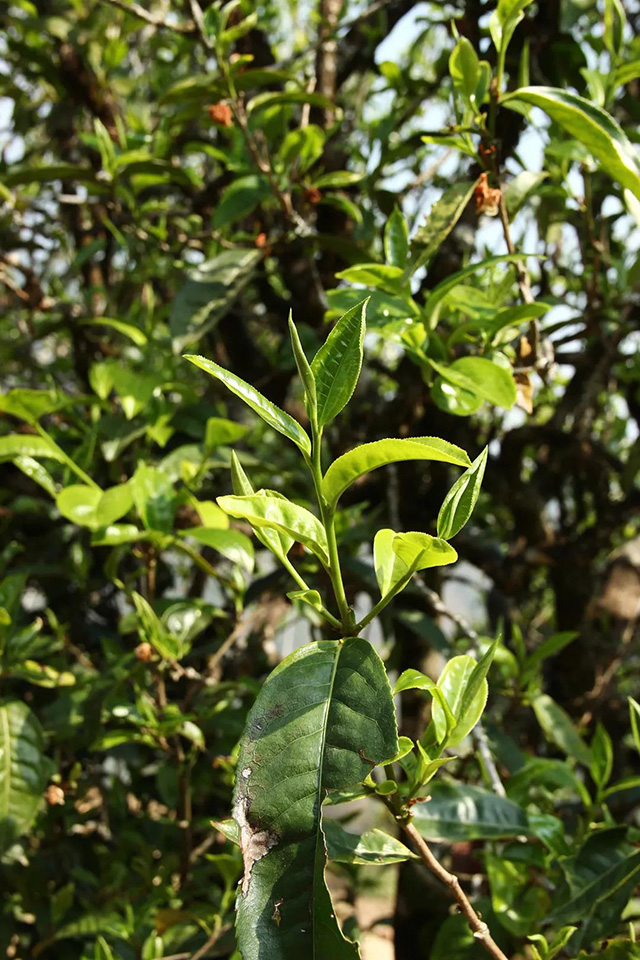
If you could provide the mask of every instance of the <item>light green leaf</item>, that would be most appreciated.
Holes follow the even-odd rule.
[[[611,777],[613,766],[613,745],[610,737],[602,723],[598,722],[594,736],[591,745],[591,760],[590,771],[595,784],[601,789],[607,785]]]
[[[470,466],[470,461],[466,453],[460,448],[446,441],[433,437],[421,437],[405,439],[384,439],[361,445],[346,453],[333,462],[327,471],[323,480],[322,492],[329,505],[334,506],[346,488],[362,475],[384,465],[396,462],[412,460],[429,460],[446,462],[466,467]]]
[[[639,754],[640,752],[640,705],[633,697],[628,697],[631,729],[634,743]]]
[[[384,247],[387,264],[404,270],[409,252],[409,232],[407,223],[400,208],[396,206],[386,224],[384,235]]]
[[[311,448],[309,437],[297,421],[266,398],[251,385],[212,361],[200,356],[186,355],[186,359],[218,380],[232,392],[242,400],[273,428],[296,444],[303,453],[310,454]]]
[[[138,346],[143,346],[149,341],[144,332],[134,325],[115,319],[101,317],[99,318],[86,320],[82,321],[83,325],[96,326],[105,326],[115,330],[127,337]]]
[[[65,488],[57,495],[56,502],[59,512],[67,519],[78,525],[93,528],[97,528],[96,510],[103,493],[98,487],[91,487],[87,485],[75,484]]]
[[[253,527],[273,530],[303,544],[320,558],[323,564],[328,565],[328,548],[326,534],[324,528],[318,519],[306,509],[291,502],[285,498],[274,496],[270,491],[256,494],[243,496],[225,496],[217,498],[217,502],[225,512],[234,517],[248,520]]]
[[[336,922],[324,878],[326,854],[320,819],[322,803],[328,790],[344,790],[363,781],[374,765],[397,753],[398,743],[393,703],[384,667],[372,647],[360,637],[343,641],[322,641],[301,647],[280,664],[268,678],[249,716],[238,761],[234,816],[240,828],[245,870],[237,901],[237,939],[244,960],[291,960],[293,941],[296,957],[324,957],[334,960],[354,960],[360,955],[356,947],[343,939]],[[274,912],[281,922],[273,922]]]
[[[478,787],[450,785],[436,782],[430,789],[431,796],[429,802],[416,804],[413,808],[415,826],[425,839],[453,842],[469,840],[495,840],[532,834],[525,811],[515,803]]]
[[[50,495],[55,498],[56,494],[56,487],[52,477],[43,465],[36,460],[29,456],[19,456],[14,458],[13,463],[19,469],[28,477],[44,489]]]
[[[288,592],[287,596],[290,600],[303,602],[318,611],[322,611],[323,607],[321,595],[317,590],[310,589],[308,590],[300,590]]]
[[[442,301],[453,288],[457,286],[465,279],[482,270],[486,270],[502,262],[512,262],[521,261],[530,256],[538,256],[531,254],[506,254],[487,258],[478,262],[470,264],[438,283],[430,292],[425,303],[424,312],[432,329],[437,321],[437,311]]]
[[[23,434],[10,434],[0,437],[0,461],[13,460],[17,457],[31,457],[37,459],[51,459],[64,463],[64,458],[61,451],[47,438],[35,435]]]
[[[267,177],[251,174],[246,176],[234,179],[224,192],[216,206],[213,221],[214,228],[219,230],[249,215],[272,192]]]
[[[203,526],[208,528],[225,530],[229,528],[229,520],[227,516],[215,502],[211,501],[199,501],[194,498],[192,504],[198,514]]]
[[[570,757],[574,758],[587,767],[591,765],[591,751],[579,735],[571,719],[564,709],[557,704],[551,697],[542,693],[531,702],[538,721],[547,740],[557,746]]]
[[[70,671],[59,671],[48,665],[43,664],[30,659],[27,659],[11,666],[11,677],[21,679],[40,687],[49,689],[73,686],[75,682],[75,677]]]
[[[248,428],[242,424],[224,418],[214,417],[210,417],[207,421],[205,431],[205,449],[212,450],[219,446],[226,446],[234,443],[246,435]]]
[[[524,16],[523,11],[533,0],[499,0],[497,8],[490,17],[489,26],[491,36],[497,51],[502,54],[502,61],[515,29]]]
[[[145,528],[157,530],[168,534],[172,529],[177,503],[174,487],[167,475],[161,470],[144,463],[140,463],[129,483],[133,501]]]
[[[438,536],[446,540],[453,538],[465,525],[471,516],[477,502],[485,470],[489,447],[485,448],[468,469],[454,484],[446,496],[438,515],[437,528]]]
[[[367,865],[383,865],[397,863],[412,859],[419,859],[403,843],[379,829],[373,829],[360,834],[354,834],[346,831],[336,820],[324,818],[323,827],[329,860],[334,862]]]
[[[400,293],[400,282],[403,276],[403,270],[398,266],[371,262],[373,263],[361,263],[346,269],[337,274],[336,277],[349,283],[359,283],[377,289],[386,290],[391,293]]]
[[[359,376],[362,364],[367,300],[350,309],[340,318],[315,356],[311,366],[316,385],[318,422],[321,427],[332,421],[348,402],[354,392]]]
[[[258,540],[275,554],[282,562],[295,542],[295,539],[278,531],[266,528],[254,528],[254,532]],[[231,453],[231,474],[233,491],[236,496],[245,496],[254,495],[255,492],[234,451]],[[255,495],[265,495],[264,491]],[[275,491],[269,494],[275,496]],[[277,494],[284,499],[283,495]]]
[[[313,185],[318,189],[347,187],[360,182],[364,178],[365,174],[348,171],[335,171],[324,174],[314,180]]]
[[[620,126],[608,113],[594,103],[566,90],[548,87],[530,87],[521,88],[502,98],[501,103],[507,107],[522,103],[540,107],[567,132],[586,147],[606,173],[640,199],[640,164],[633,147]]]
[[[393,529],[379,529],[374,538],[374,567],[381,596],[385,596],[390,590],[393,584],[403,577],[407,571],[406,565],[397,557],[392,548],[392,544],[396,534]]]
[[[448,382],[441,377],[437,377],[431,389],[431,396],[435,404],[439,409],[457,416],[470,416],[475,413],[481,408],[483,401],[480,397],[463,389],[458,386]]]
[[[449,70],[455,90],[467,101],[476,107],[475,98],[480,72],[478,57],[472,43],[462,35],[453,49],[449,58]]]
[[[93,534],[91,539],[92,545],[99,546],[117,546],[123,544],[145,539],[146,535],[133,524],[113,524],[104,528],[96,530]]]
[[[446,664],[438,680],[438,686],[445,698],[456,720],[456,725],[447,738],[447,746],[454,746],[460,743],[471,731],[480,719],[488,697],[488,686],[486,678],[482,679],[470,700],[466,696],[467,687],[478,664],[471,655],[461,655],[453,658]],[[438,739],[442,742],[447,734],[447,719],[438,701],[434,701],[432,713]]]
[[[109,526],[129,512],[133,505],[133,495],[130,483],[123,483],[107,489],[101,496],[96,506],[95,515],[97,524],[102,527]]]
[[[40,723],[26,704],[18,700],[3,699],[0,703],[0,851],[5,852],[21,836],[27,832],[37,815],[50,771],[50,765],[44,754],[44,740]]]
[[[279,151],[279,156],[286,168],[291,168],[294,162],[301,173],[306,172],[322,155],[326,137],[325,133],[318,125],[310,124],[305,127],[292,130],[286,134]]]
[[[454,548],[444,540],[419,532],[397,533],[392,542],[392,550],[402,562],[412,573],[420,570],[452,563],[457,560],[457,553]]]
[[[428,358],[429,364],[439,373],[442,378],[460,389],[498,406],[510,409],[516,401],[516,387],[511,371],[483,357],[467,356],[455,360],[449,365],[440,364]]]
[[[315,377],[309,364],[306,356],[296,328],[290,312],[288,322],[289,330],[295,362],[305,390],[305,404],[308,413],[312,421],[317,415],[317,394]]]
[[[181,535],[192,539],[217,551],[232,562],[249,572],[253,572],[254,564],[254,553],[252,544],[249,538],[240,531],[216,528],[210,528],[204,526],[181,530]]]

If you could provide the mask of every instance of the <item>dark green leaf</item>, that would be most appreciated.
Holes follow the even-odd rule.
[[[50,772],[50,765],[43,753],[44,739],[40,724],[27,705],[19,700],[3,699],[0,703],[0,851],[5,852],[22,835],[29,829],[42,803],[43,794]]]
[[[425,838],[453,842],[466,840],[499,839],[531,834],[525,811],[516,804],[481,788],[436,783],[430,788],[431,798],[428,802],[416,804],[413,808],[415,826]]]
[[[388,264],[404,270],[409,252],[409,233],[406,221],[399,207],[395,207],[385,227],[384,240],[385,257]]]
[[[262,176],[252,174],[235,179],[225,191],[216,207],[213,219],[214,228],[221,229],[245,217],[253,211],[271,192],[268,180]]]

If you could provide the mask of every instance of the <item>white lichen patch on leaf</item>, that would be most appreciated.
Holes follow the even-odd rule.
[[[240,848],[243,856],[244,872],[241,884],[242,897],[246,897],[248,893],[254,864],[268,853],[278,842],[278,836],[266,830],[255,830],[249,822],[248,817],[250,806],[250,800],[246,797],[240,797],[235,805],[233,814],[240,831]]]

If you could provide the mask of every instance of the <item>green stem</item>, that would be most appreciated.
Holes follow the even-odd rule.
[[[63,461],[69,468],[73,472],[88,485],[97,489],[101,489],[97,483],[77,465],[53,439],[41,425],[36,421],[34,424],[36,430],[40,436],[47,440],[60,456]]]
[[[397,584],[383,597],[379,601],[365,617],[356,625],[355,630],[358,633],[374,619],[378,616],[381,611],[385,608],[398,593],[402,591],[409,582],[413,574],[413,570],[410,573],[397,582]]]
[[[355,623],[346,595],[341,571],[335,526],[335,512],[328,506],[322,493],[322,481],[321,448],[322,432],[314,417],[312,423],[312,457],[307,461],[312,475],[317,499],[327,539],[329,563],[327,569],[331,581],[340,615],[341,622],[340,626],[347,636],[355,635],[354,627]]]
[[[298,572],[287,556],[284,556],[281,561],[291,576],[302,590],[309,591],[310,588],[302,576]],[[341,622],[336,618],[322,605],[319,609],[321,616],[333,627],[339,630],[342,628]]]

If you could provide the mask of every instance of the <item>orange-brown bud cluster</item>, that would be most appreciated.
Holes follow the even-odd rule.
[[[501,198],[501,191],[497,188],[491,188],[488,184],[488,174],[484,171],[480,176],[479,181],[475,189],[474,194],[477,213],[489,216],[496,216],[499,211],[499,206]]]
[[[233,127],[233,117],[231,109],[227,103],[219,102],[209,106],[208,109],[209,116],[212,121],[220,126],[229,127]]]

